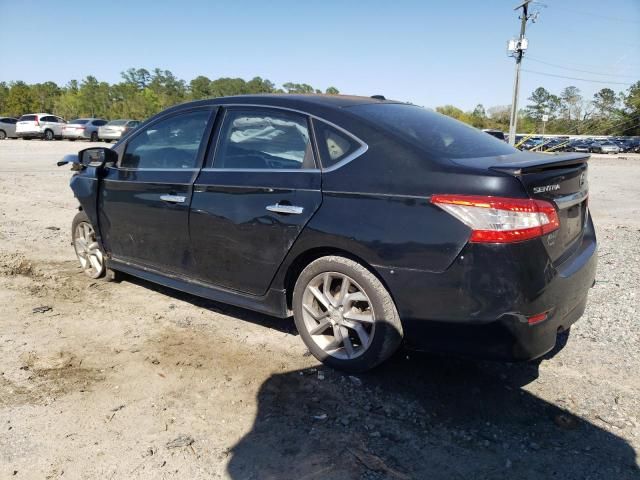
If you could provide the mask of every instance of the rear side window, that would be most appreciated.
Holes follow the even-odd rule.
[[[128,142],[121,165],[122,168],[142,169],[174,169],[195,168],[200,147],[210,114],[210,110],[200,110],[170,117],[148,126]]]
[[[35,115],[24,115],[19,118],[19,121],[35,121],[37,120],[37,116]]]
[[[102,126],[106,124],[107,122],[104,120],[96,120],[92,122],[94,126]]]
[[[343,132],[319,120],[314,120],[313,122],[316,134],[316,138],[323,168],[327,169],[346,159],[363,146],[350,136]]]
[[[347,108],[352,112],[364,119],[381,126],[395,134],[399,137],[420,147],[433,159],[455,159],[504,155],[516,153],[516,149],[484,132],[447,116],[412,105],[404,104],[377,104],[359,105]]]
[[[57,119],[53,116],[45,116],[40,119],[41,122],[52,122],[57,123]]]
[[[138,126],[141,123],[138,121],[130,121],[125,125],[130,128],[134,128]]]
[[[226,112],[220,135],[214,163],[214,168],[241,169],[300,169],[315,168],[315,162],[311,145],[307,117],[296,113],[265,109],[234,109]]]

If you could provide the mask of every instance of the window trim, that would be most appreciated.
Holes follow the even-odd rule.
[[[320,172],[319,166],[320,162],[311,119],[311,115],[305,112],[292,109],[267,105],[247,104],[224,104],[218,106],[224,110],[216,127],[214,146],[210,151],[204,167],[201,171],[208,172],[245,172],[249,173],[272,172],[290,173],[295,172]],[[309,133],[309,141],[311,145],[314,161],[315,168],[285,169],[279,169],[267,168],[263,169],[251,168],[231,168],[215,167],[215,159],[219,148],[222,129],[228,113],[235,110],[242,110],[243,108],[252,109],[258,108],[262,109],[281,110],[302,115],[306,120]]]
[[[357,137],[346,130],[332,123],[316,117],[312,121],[315,137],[316,131],[315,122],[321,122],[337,130],[350,138],[360,145],[357,149],[339,161],[329,167],[325,168],[323,164],[322,169],[323,172],[331,172],[343,166],[362,155],[368,150],[368,145]],[[323,156],[319,155],[321,165]],[[317,146],[318,152],[320,152],[320,147]]]
[[[144,125],[144,128],[136,128],[131,135],[127,137],[127,140],[122,149],[115,167],[119,170],[127,172],[146,171],[150,172],[155,171],[174,171],[193,172],[201,170],[203,157],[208,149],[212,133],[212,126],[220,107],[216,105],[209,105],[205,106],[199,106],[178,111],[169,112]],[[209,116],[197,154],[196,159],[196,166],[191,168],[139,168],[123,167],[122,165],[129,143],[140,135],[150,127],[168,119],[197,111],[208,111]]]

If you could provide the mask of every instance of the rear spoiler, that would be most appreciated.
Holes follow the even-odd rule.
[[[500,162],[488,168],[492,170],[515,175],[519,175],[538,172],[546,170],[564,168],[582,164],[589,160],[590,155],[582,153],[566,153],[562,154],[555,154],[551,155],[547,154],[530,157],[513,162],[506,161],[505,163]]]

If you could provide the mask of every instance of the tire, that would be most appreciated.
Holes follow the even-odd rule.
[[[400,345],[403,335],[402,325],[395,305],[389,293],[377,277],[361,264],[342,256],[326,256],[313,261],[301,273],[296,282],[293,295],[294,322],[303,341],[315,358],[331,367],[348,372],[362,372],[372,369],[390,357]],[[328,289],[328,296],[323,292]]]
[[[72,244],[84,273],[89,277],[93,279],[103,279],[107,281],[117,280],[117,273],[106,266],[106,254],[96,240],[95,235],[95,231],[89,219],[84,211],[79,211],[75,216],[72,222],[71,234],[72,236]],[[99,269],[90,258],[91,256],[100,263]],[[91,235],[87,235],[88,230],[91,230]],[[81,242],[79,236],[83,240],[85,245]],[[84,234],[80,233],[84,229]]]
[[[7,137],[6,132],[4,130],[0,130],[0,140],[5,140]]]
[[[99,141],[97,132],[92,132],[91,134],[90,141],[93,142],[97,142]]]
[[[31,140],[31,137],[22,137],[23,140]]]
[[[74,138],[67,138],[68,141],[76,141],[76,139]]]
[[[43,139],[47,141],[51,141],[54,140],[54,134],[52,130],[47,129],[44,133]]]

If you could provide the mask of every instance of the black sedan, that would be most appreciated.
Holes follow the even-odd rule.
[[[388,358],[404,342],[407,347],[511,360],[538,358],[554,347],[558,334],[566,331],[583,313],[596,271],[596,237],[587,206],[587,154],[550,155],[520,152],[502,141],[448,117],[411,105],[371,97],[270,95],[230,97],[183,104],[160,113],[123,138],[112,148],[89,148],[59,163],[73,162],[71,187],[81,206],[72,224],[73,244],[83,270],[92,278],[112,278],[118,271],[204,297],[284,318],[292,316],[302,339],[314,357],[334,367],[350,371],[366,371]]]

